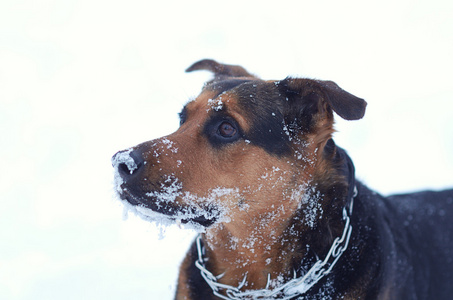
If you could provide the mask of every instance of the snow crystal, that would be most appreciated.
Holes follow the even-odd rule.
[[[315,227],[318,219],[322,219],[323,211],[321,203],[322,199],[322,195],[316,188],[316,186],[309,187],[309,183],[304,183],[306,184],[301,185],[292,191],[291,199],[295,201],[299,201],[299,205],[298,209],[303,209],[304,214],[304,218],[303,222],[311,228]]]
[[[283,131],[288,137],[289,141],[292,141],[292,136],[290,131],[286,124],[283,124]]]
[[[238,245],[239,241],[239,239],[238,238],[233,236],[233,237],[230,238],[230,245],[231,243],[230,248],[232,250],[237,250]]]
[[[172,153],[176,153],[178,152],[178,148],[174,146],[174,142],[168,139],[168,138],[164,138],[161,140],[163,144],[167,146],[167,150],[168,148]]]
[[[162,189],[159,191],[155,191],[147,193],[145,194],[149,197],[157,198],[159,202],[170,203],[175,201],[176,197],[180,196],[181,194],[182,184],[178,179],[173,176],[168,176],[166,180],[165,180],[163,184],[162,182],[160,188]],[[169,184],[171,185],[166,185]]]
[[[208,105],[210,105],[210,107],[216,111],[218,111],[222,109],[223,107],[223,103],[221,99],[221,97],[220,97],[216,99],[209,99],[208,101]]]
[[[124,206],[123,219],[126,220],[128,216],[129,212],[131,212],[135,215],[146,221],[155,223],[155,224],[159,230],[159,239],[164,239],[165,235],[166,228],[171,225],[176,224],[169,217],[163,214],[156,212],[152,211],[152,210],[139,205],[137,206],[131,204],[125,200],[121,200]]]
[[[247,238],[247,243],[244,242],[242,246],[243,247],[249,249],[253,254],[254,252],[254,247],[256,240],[256,238],[252,237],[248,239]]]
[[[112,159],[112,165],[116,167],[121,164],[126,164],[130,172],[131,175],[136,168],[137,170],[137,166],[134,160],[130,155],[130,153],[134,150],[131,148],[124,151],[117,153]]]
[[[323,211],[322,206],[320,202],[322,200],[322,196],[320,192],[313,187],[309,188],[304,194],[300,203],[301,207],[303,204],[304,208],[303,210],[304,212],[304,220],[305,224],[311,228],[315,228],[318,219],[322,218]]]
[[[268,279],[269,283],[269,288],[275,288],[281,286],[285,281],[285,279],[283,275],[281,274],[279,274],[275,279],[269,280],[270,278]]]

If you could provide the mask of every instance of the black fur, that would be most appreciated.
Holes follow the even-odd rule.
[[[182,125],[186,122],[187,118],[187,109],[185,105],[184,107],[180,113],[179,114],[180,121],[180,125]]]
[[[218,299],[213,294],[211,289],[205,281],[201,275],[200,270],[195,266],[195,262],[198,258],[198,254],[197,249],[196,242],[192,244],[192,245],[188,253],[190,255],[190,259],[192,259],[193,263],[189,264],[186,270],[183,270],[186,272],[188,279],[187,283],[189,287],[190,299],[196,299],[211,300]]]
[[[223,93],[228,91],[247,82],[248,82],[252,81],[248,79],[231,79],[227,78],[223,80],[216,80],[211,82],[206,85],[205,89],[211,90],[216,92],[215,96],[213,97],[217,97]]]

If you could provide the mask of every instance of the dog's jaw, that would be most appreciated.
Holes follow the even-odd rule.
[[[198,232],[204,232],[206,228],[216,223],[222,216],[221,210],[214,205],[209,206],[204,209],[196,205],[181,206],[173,205],[180,192],[176,192],[175,194],[152,192],[148,193],[146,198],[140,198],[135,196],[125,188],[122,188],[122,190],[118,195],[125,206],[125,211],[130,211],[145,220],[158,223],[163,225],[184,224],[186,228],[194,229]]]

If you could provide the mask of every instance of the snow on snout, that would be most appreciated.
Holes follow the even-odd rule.
[[[131,148],[124,151],[117,153],[112,159],[112,164],[114,168],[114,184],[118,192],[121,193],[122,191],[121,185],[124,183],[123,179],[119,172],[119,166],[124,163],[127,167],[131,175],[138,166],[134,160],[130,155],[130,153],[134,150]]]
[[[146,193],[146,197],[147,196],[156,200],[155,201],[164,205],[167,203],[175,202],[176,198],[181,195],[182,183],[173,175],[169,175],[163,184],[162,182],[160,187],[160,191],[154,191]]]
[[[168,149],[173,153],[177,153],[178,152],[178,148],[175,145],[175,143],[167,138],[163,138],[161,141],[166,147]]]
[[[131,175],[138,166],[134,160],[130,155],[133,149],[131,147],[130,149],[117,153],[112,159],[112,164],[115,168],[117,170],[119,165],[124,163],[127,167]]]
[[[175,142],[166,137],[157,140],[153,142],[152,146],[153,156],[157,159],[157,163],[161,163],[159,157],[164,156],[166,156],[178,153],[178,147],[177,147]]]

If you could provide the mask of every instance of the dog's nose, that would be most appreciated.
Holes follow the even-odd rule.
[[[127,149],[129,150],[120,151],[112,157],[112,164],[114,168],[116,168],[121,177],[126,180],[137,175],[141,170],[145,163],[143,158],[141,154],[136,151],[132,149]]]

